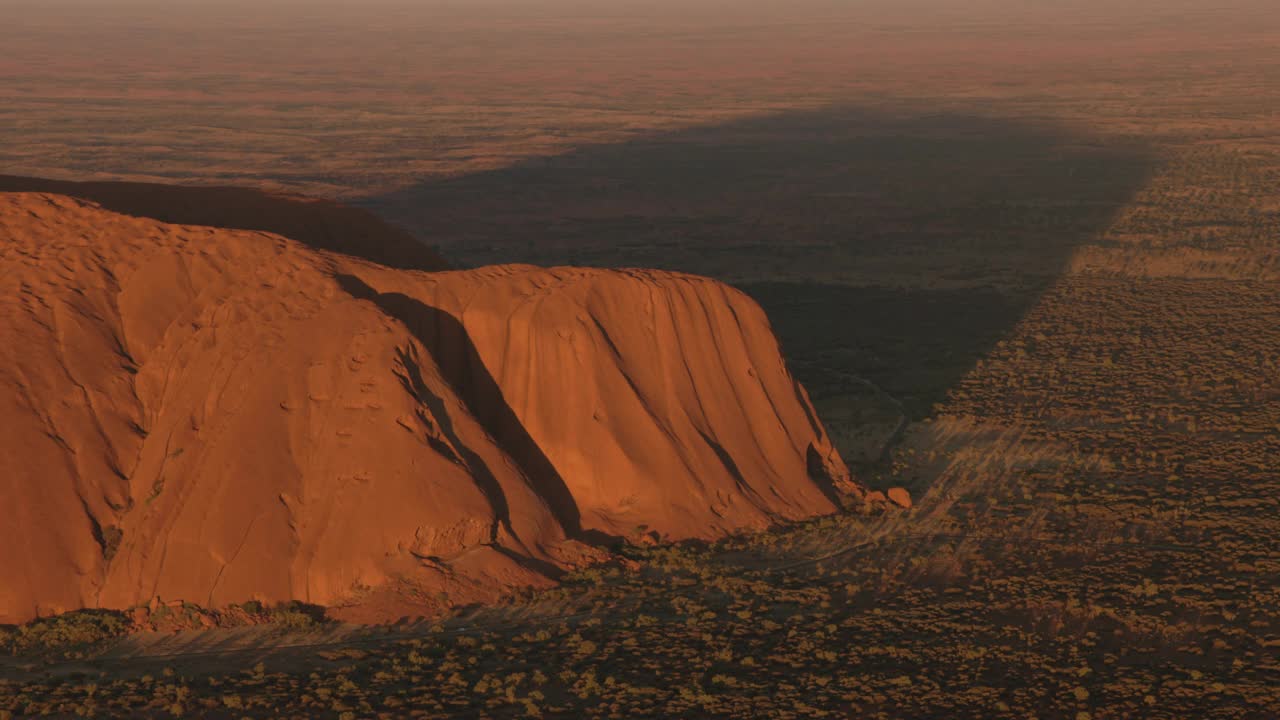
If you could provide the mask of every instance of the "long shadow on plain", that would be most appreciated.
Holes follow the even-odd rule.
[[[1097,240],[1150,176],[1157,158],[1139,143],[1090,137],[1061,124],[1001,119],[977,113],[935,113],[919,107],[893,111],[841,108],[787,113],[662,134],[615,145],[593,146],[491,172],[429,182],[365,201],[363,205],[406,227],[462,267],[504,262],[656,267],[704,274],[734,283],[755,297],[767,310],[794,372],[816,398],[839,395],[868,379],[901,401],[912,418],[924,416],[992,347],[1061,274],[1077,247]]]

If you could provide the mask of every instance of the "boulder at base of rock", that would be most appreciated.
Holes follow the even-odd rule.
[[[901,487],[893,487],[888,490],[886,494],[889,501],[903,508],[908,509],[912,507],[912,499],[908,491]]]

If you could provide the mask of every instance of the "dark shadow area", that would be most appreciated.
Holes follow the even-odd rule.
[[[806,450],[806,469],[809,478],[835,508],[840,508],[844,506],[845,496],[837,490],[834,479],[828,471],[823,457],[811,442]]]
[[[110,211],[126,215],[149,218],[167,223],[270,232],[287,237],[314,248],[347,254],[401,269],[438,270],[448,267],[435,251],[419,242],[403,230],[387,223],[368,211],[322,200],[237,187],[191,186],[120,182],[75,182],[0,175],[0,192],[34,192],[66,195],[95,203]]]
[[[503,546],[495,543],[492,548],[517,565],[528,571],[536,573],[553,580],[559,580],[566,575],[567,571],[548,561],[526,555],[521,554]]]
[[[940,289],[861,287],[814,283],[763,282],[743,286],[767,310],[792,370],[816,398],[864,394],[863,381],[870,382],[899,402],[911,420],[920,420],[1009,331],[1034,301],[1034,295],[988,287]]]
[[[839,108],[785,113],[668,133],[615,145],[589,147],[491,172],[428,182],[363,202],[365,206],[412,231],[462,267],[504,262],[655,267],[708,275],[736,284],[758,300],[768,313],[794,371],[815,398],[838,397],[862,378],[893,394],[916,420],[927,414],[1061,274],[1076,248],[1096,241],[1150,176],[1157,160],[1149,150],[1133,141],[1086,136],[1060,123],[1003,119],[982,114],[937,113],[919,106],[894,110]]]
[[[449,386],[483,428],[523,471],[538,495],[546,502],[557,521],[570,537],[598,541],[607,539],[602,537],[584,538],[578,507],[571,493],[556,469],[531,437],[502,395],[499,385],[489,373],[463,325],[450,314],[401,293],[380,293],[352,275],[337,275],[336,280],[345,291],[354,297],[370,301],[403,324],[430,354]],[[498,482],[488,467],[455,436],[442,400],[428,389],[419,376],[413,380],[417,367],[411,358],[402,358],[410,370],[410,391],[427,403],[442,430],[465,456],[463,461],[477,479],[501,521],[515,535],[510,525],[508,502]]]

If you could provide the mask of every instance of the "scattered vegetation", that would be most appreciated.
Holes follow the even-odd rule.
[[[0,654],[18,655],[58,651],[76,652],[124,635],[130,630],[130,622],[126,613],[107,610],[81,610],[52,617],[39,619],[19,626],[0,626]]]
[[[269,606],[252,601],[216,611],[185,602],[155,603],[125,611],[103,610],[79,610],[39,619],[18,626],[0,626],[0,655],[41,657],[47,659],[83,659],[109,646],[111,642],[131,633],[146,631],[169,631],[235,627],[249,625],[273,625],[292,631],[312,629],[325,622],[323,608],[295,601]]]

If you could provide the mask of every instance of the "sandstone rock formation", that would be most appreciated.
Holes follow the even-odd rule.
[[[856,491],[801,388],[788,374],[762,311],[743,294],[711,280],[672,273],[505,266],[442,272],[396,269],[330,249],[427,269],[444,265],[368,223],[359,237],[323,229],[344,211],[320,203],[329,219],[269,224],[277,232],[223,227],[252,225],[192,196],[186,225],[155,221],[156,210],[116,185],[120,197],[0,192],[0,498],[0,623],[84,607],[128,607],[160,597],[209,605],[294,599],[331,606],[355,620],[385,619],[440,604],[490,599],[511,586],[548,583],[561,571],[603,557],[605,540],[621,537],[707,538],[834,510],[838,491]]]
[[[310,247],[353,255],[395,268],[422,270],[440,270],[449,267],[439,255],[403,230],[383,222],[367,211],[322,199],[236,187],[179,186],[150,183],[112,182],[78,182],[0,175],[0,192],[36,192],[66,195],[89,201],[113,212],[175,224],[212,226],[221,228],[266,231],[296,240]]]

